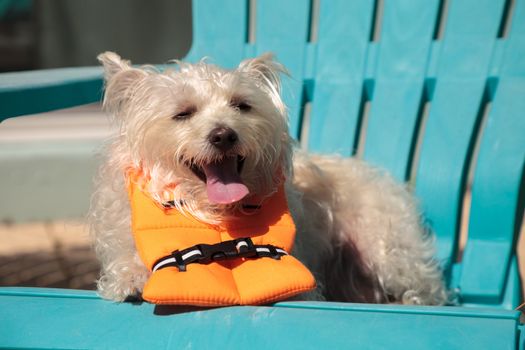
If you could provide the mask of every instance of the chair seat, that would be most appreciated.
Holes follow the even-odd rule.
[[[0,292],[0,338],[3,347],[12,348],[122,348],[180,349],[185,348],[203,349],[214,348],[230,349],[235,348],[265,349],[278,348],[298,349],[311,348],[341,349],[350,347],[356,349],[509,349],[515,347],[519,337],[518,324],[520,312],[497,309],[451,307],[406,306],[308,302],[281,302],[272,306],[211,308],[158,307],[145,303],[113,303],[102,300],[93,292],[89,291],[34,288],[2,288]]]

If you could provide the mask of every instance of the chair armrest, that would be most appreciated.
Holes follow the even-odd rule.
[[[29,288],[0,288],[0,343],[0,347],[17,348],[27,347],[36,348],[207,348],[240,349],[301,348],[412,349],[442,349],[446,348],[499,349],[515,348],[520,335],[518,329],[519,312],[509,310],[454,307],[412,307],[396,305],[382,305],[310,302],[281,302],[273,306],[247,307],[240,306],[219,308],[157,307],[147,303],[115,303],[99,299],[94,292],[83,291]]]
[[[5,119],[21,115],[36,113],[90,103],[100,100],[102,93],[102,67],[82,67],[80,68],[66,68],[8,73],[0,74],[0,122]]]

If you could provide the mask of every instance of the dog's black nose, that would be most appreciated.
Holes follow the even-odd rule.
[[[211,131],[209,135],[208,134],[208,139],[211,144],[217,148],[222,151],[227,151],[231,149],[235,145],[238,140],[238,136],[236,132],[232,129],[228,127],[220,126],[222,127],[217,127]]]

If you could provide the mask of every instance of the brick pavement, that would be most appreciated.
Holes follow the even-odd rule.
[[[31,286],[82,289],[93,289],[98,274],[99,266],[91,249],[86,228],[82,223],[58,221],[57,222],[22,224],[0,224],[0,236],[2,240],[0,244],[0,286]]]

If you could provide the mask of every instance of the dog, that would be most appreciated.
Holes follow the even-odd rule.
[[[293,254],[316,276],[317,288],[294,299],[302,300],[442,305],[449,299],[439,264],[434,258],[434,239],[424,225],[415,200],[405,186],[396,182],[385,172],[355,158],[308,154],[298,149],[288,132],[287,109],[281,98],[281,76],[287,70],[269,54],[242,61],[236,69],[226,70],[204,61],[194,64],[179,62],[161,72],[153,66],[135,67],[110,51],[97,56],[105,71],[105,91],[103,106],[114,118],[119,132],[105,145],[103,162],[98,173],[89,218],[95,252],[101,263],[101,275],[98,281],[98,292],[104,298],[120,302],[130,297],[139,297],[150,272],[138,256],[131,230],[130,207],[124,174],[129,167],[140,168],[149,178],[145,190],[152,199],[162,204],[168,192],[177,210],[202,222],[217,225],[233,218],[245,198],[267,198],[282,184],[297,231]],[[167,190],[172,183],[178,184],[175,190]]]

